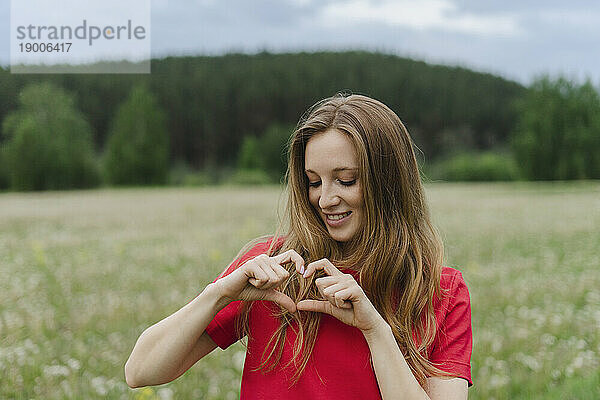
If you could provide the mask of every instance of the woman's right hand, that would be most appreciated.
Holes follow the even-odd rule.
[[[214,282],[221,296],[227,302],[239,300],[247,301],[262,300],[272,301],[292,312],[296,312],[296,305],[290,297],[277,290],[277,289],[289,276],[289,272],[281,265],[293,261],[296,265],[296,270],[301,270],[304,265],[304,261],[300,255],[295,250],[289,250],[281,254],[272,257],[262,254],[254,258],[249,260],[228,275]]]

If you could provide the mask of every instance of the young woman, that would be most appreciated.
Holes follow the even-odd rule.
[[[300,122],[290,141],[287,180],[287,216],[273,237],[259,239],[246,246],[230,266],[186,306],[142,332],[125,367],[126,381],[132,387],[161,384],[174,380],[218,346],[224,349],[247,334],[247,352],[241,387],[241,399],[467,399],[467,388],[471,385],[470,364],[472,342],[469,292],[459,271],[442,265],[443,247],[428,213],[411,138],[397,115],[381,102],[361,95],[337,95],[315,104]]]

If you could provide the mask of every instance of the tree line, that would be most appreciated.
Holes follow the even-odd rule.
[[[542,80],[528,88],[502,78],[457,67],[440,66],[384,54],[361,52],[332,53],[258,54],[254,55],[232,54],[215,57],[171,57],[152,61],[152,73],[148,75],[13,75],[0,68],[0,118],[3,127],[0,139],[0,186],[8,187],[17,188],[6,175],[14,176],[17,161],[28,164],[14,149],[31,149],[31,138],[44,138],[38,147],[44,149],[78,147],[93,160],[49,168],[56,174],[77,165],[77,169],[93,171],[85,177],[59,178],[66,182],[80,182],[83,178],[88,184],[70,183],[65,186],[56,182],[52,187],[94,186],[102,182],[117,184],[158,184],[166,182],[168,171],[176,166],[196,170],[240,169],[264,172],[272,180],[284,170],[283,147],[302,113],[316,101],[342,91],[369,95],[382,101],[392,108],[406,124],[425,160],[443,165],[446,172],[460,164],[479,173],[486,168],[508,170],[504,158],[490,163],[491,157],[464,161],[466,154],[504,151],[519,168],[518,176],[531,179],[562,179],[597,178],[598,159],[592,155],[577,155],[597,145],[597,118],[584,116],[596,113],[598,93],[589,82],[580,87],[565,80]],[[545,150],[562,154],[567,147],[574,153],[564,158],[559,167],[561,173],[548,172],[556,158],[530,157],[540,140],[541,135]],[[31,116],[52,108],[62,116],[49,125],[38,118],[36,129]],[[538,101],[540,96],[569,96],[567,103]],[[562,136],[565,131],[569,138],[557,149],[547,150],[558,143],[547,135]],[[548,128],[540,134],[536,118],[541,118]],[[543,114],[551,110],[557,117],[548,123]],[[33,165],[41,164],[42,157],[29,154]],[[589,139],[578,140],[584,130]],[[60,130],[59,120],[70,127]],[[462,164],[452,160],[462,156]],[[579,105],[565,106],[576,100]]]

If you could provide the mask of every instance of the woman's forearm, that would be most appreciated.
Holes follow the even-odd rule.
[[[125,366],[125,373],[128,384],[133,387],[162,384],[170,381],[176,378],[180,372],[182,363],[186,359],[213,318],[229,301],[222,298],[218,289],[215,284],[209,284],[196,298],[176,312],[148,328],[139,337]]]
[[[398,346],[391,329],[387,323],[381,325],[381,327],[373,332],[365,333],[365,337],[370,349],[374,370],[383,400],[409,399],[430,399],[417,380],[411,371],[401,351]]]

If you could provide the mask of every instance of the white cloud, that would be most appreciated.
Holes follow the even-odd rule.
[[[516,36],[522,33],[516,15],[507,13],[486,14],[476,14],[459,11],[456,5],[448,0],[425,0],[421,1],[399,0],[385,0],[377,2],[366,0],[352,0],[340,2],[330,3],[321,10],[318,20],[320,24],[330,27],[342,25],[347,27],[349,23],[376,23],[402,27],[418,30],[440,30],[461,33],[483,35]]]

